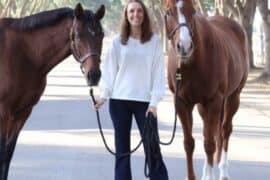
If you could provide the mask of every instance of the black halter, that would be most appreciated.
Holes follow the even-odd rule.
[[[77,51],[77,49],[75,45],[75,43],[72,39],[71,44],[72,53],[74,56],[76,61],[80,63],[81,64],[83,64],[89,57],[93,57],[95,56],[100,57],[100,54],[96,53],[93,53],[89,52],[82,56],[81,57],[79,51]]]
[[[100,54],[96,53],[93,53],[89,52],[82,56],[80,56],[80,54],[75,45],[75,43],[72,39],[71,41],[71,47],[72,53],[76,61],[80,63],[80,68],[83,74],[84,74],[85,70],[84,72],[83,66],[84,62],[89,58],[91,57],[95,57],[95,56],[99,58],[100,60]]]

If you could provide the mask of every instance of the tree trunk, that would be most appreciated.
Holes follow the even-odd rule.
[[[8,17],[9,16],[9,12],[12,10],[10,10],[12,7],[13,2],[14,4],[14,0],[8,0],[8,1],[1,13],[0,17]]]
[[[239,18],[240,22],[243,26],[245,29],[247,33],[249,45],[250,65],[251,68],[254,68],[255,66],[254,60],[252,47],[253,47],[252,37],[253,33],[253,25],[256,9],[256,4],[257,0],[249,0],[242,4],[239,0],[237,0],[237,6],[239,14]]]
[[[209,16],[208,15],[207,11],[203,3],[203,0],[196,0],[196,3],[201,13],[205,15],[205,16]]]
[[[250,21],[246,19],[243,19],[243,22],[241,23],[245,30],[246,31],[248,40],[249,52],[250,63],[249,63],[251,68],[255,68],[255,66],[253,54],[253,48],[252,50],[253,44],[252,36],[253,34],[253,27],[251,23],[250,25]]]
[[[270,78],[270,41],[270,12],[268,8],[268,0],[258,0],[258,8],[260,13],[262,17],[263,23],[264,41],[264,57],[262,58],[266,58],[264,60],[266,63],[266,65],[262,74],[260,75],[259,79],[265,81]]]
[[[252,44],[252,33],[253,35],[252,27],[254,19],[256,8],[256,1],[258,0],[248,0],[244,1],[238,0],[215,0],[215,4],[216,8],[218,14],[227,16],[231,18],[237,19],[239,23],[243,26],[247,33],[249,45],[250,64],[250,68],[255,67],[253,55]]]
[[[161,41],[162,43],[166,41],[166,38],[164,34],[164,26],[165,28],[163,20],[164,19],[163,16],[162,9],[161,11],[162,6],[160,1],[152,0],[150,2],[150,9],[152,13],[152,14],[154,17],[154,21],[152,22],[158,34],[159,33],[161,36]],[[165,44],[164,51],[166,51],[166,46]],[[159,4],[158,6],[156,5]]]
[[[264,33],[263,27],[264,26],[260,25],[260,31],[259,29],[260,38],[261,46],[260,44],[261,49],[260,50],[261,56],[262,60],[261,58],[262,64],[265,64],[265,59],[266,61],[265,54],[264,48],[265,50]]]

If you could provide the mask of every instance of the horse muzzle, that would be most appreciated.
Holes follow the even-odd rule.
[[[192,55],[194,50],[194,46],[193,43],[190,43],[190,46],[187,48],[186,48],[182,45],[179,43],[177,43],[176,48],[178,54],[181,58],[185,59],[189,59]]]
[[[97,86],[101,77],[101,72],[98,68],[97,70],[91,70],[86,74],[87,82],[88,86]]]

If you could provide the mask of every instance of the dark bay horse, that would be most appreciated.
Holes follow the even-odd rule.
[[[43,92],[46,85],[46,75],[51,69],[70,55],[73,54],[76,60],[80,62],[83,71],[89,86],[96,85],[101,75],[99,67],[102,42],[104,36],[100,21],[104,15],[106,9],[103,5],[94,13],[89,10],[84,10],[79,3],[74,10],[69,8],[64,8],[43,12],[20,19],[6,18],[0,19],[0,180],[7,180],[9,167],[19,133],[30,114],[34,105],[38,102]]]
[[[194,107],[196,104],[203,121],[203,127],[204,145],[206,156],[205,164],[203,170],[202,180],[211,180],[215,179],[213,173],[214,153],[216,153],[216,158],[220,171],[220,179],[229,179],[228,168],[228,161],[227,156],[229,139],[232,132],[232,120],[239,107],[240,99],[240,93],[245,84],[249,70],[248,63],[249,62],[247,40],[246,34],[242,27],[232,20],[228,18],[219,16],[207,17],[197,14],[191,0],[166,0],[164,4],[165,12],[165,21],[168,37],[171,41],[171,46],[168,63],[168,80],[170,89],[175,95],[176,104],[175,107],[180,118],[184,135],[184,148],[186,153],[187,163],[187,176],[188,180],[194,180],[195,176],[192,159],[195,143],[192,133],[193,120],[192,113]],[[179,84],[177,93],[175,74],[178,66],[182,77]]]

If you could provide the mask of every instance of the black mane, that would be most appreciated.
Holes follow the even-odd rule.
[[[34,30],[40,28],[49,26],[57,24],[57,22],[58,22],[65,18],[72,18],[73,16],[73,9],[69,8],[61,8],[53,10],[45,11],[33,15],[27,16],[23,18],[4,18],[2,19],[2,23],[7,26],[9,26],[18,30]]]

